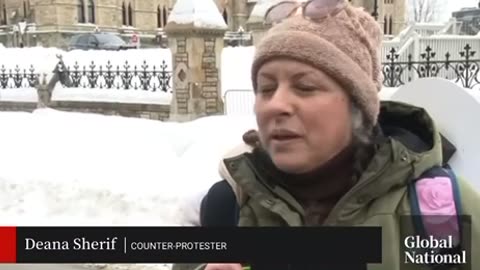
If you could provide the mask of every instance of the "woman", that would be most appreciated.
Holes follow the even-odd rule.
[[[271,8],[264,19],[274,25],[258,46],[252,68],[252,77],[255,94],[255,108],[258,130],[245,136],[246,144],[235,150],[221,162],[221,173],[235,195],[239,207],[238,226],[344,226],[367,225],[383,227],[383,262],[379,265],[369,265],[369,269],[401,269],[399,230],[399,216],[412,213],[407,186],[429,169],[446,164],[450,153],[442,153],[442,138],[430,117],[423,109],[396,102],[380,102],[378,95],[382,81],[379,56],[382,36],[379,27],[369,14],[342,1],[328,0],[314,0],[301,4],[294,2],[283,2]],[[473,254],[478,254],[480,212],[477,206],[480,202],[478,194],[465,182],[458,180],[463,214],[472,216],[472,236]],[[209,264],[203,269],[212,270],[242,269],[240,264]],[[473,269],[480,268],[479,260],[472,257]]]

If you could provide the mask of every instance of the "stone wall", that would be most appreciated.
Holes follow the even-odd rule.
[[[210,36],[203,36],[193,32],[186,35],[190,37],[178,35],[169,38],[170,47],[172,51],[174,71],[173,82],[175,86],[174,95],[172,105],[172,116],[175,121],[191,120],[200,116],[223,114],[223,105],[222,98],[219,93],[221,88],[220,83],[221,54],[223,47],[223,38],[218,37],[211,33]]]
[[[407,25],[407,18],[405,14],[405,10],[407,9],[406,2],[407,1],[402,1],[396,0],[391,4],[381,4],[385,7],[382,9],[383,13],[379,18],[379,22],[381,23],[383,29],[384,15],[387,15],[392,16],[393,23],[392,28],[392,34],[395,35],[399,34]]]
[[[217,51],[216,48],[220,45],[215,41],[219,39],[213,38],[205,38],[204,45],[204,51],[202,59],[202,69],[204,70],[205,78],[203,85],[202,93],[202,97],[206,100],[206,114],[209,115],[223,113],[223,104],[220,103],[221,97],[218,96],[218,89],[220,89],[219,82],[220,75],[218,65],[216,60],[221,58],[216,55]]]
[[[188,101],[190,98],[188,79],[187,66],[189,61],[188,56],[186,45],[186,38],[179,37],[175,39],[177,49],[174,55],[174,61],[179,64],[175,70],[175,74],[177,74],[178,79],[175,83],[175,87],[176,95],[175,94],[176,102],[176,112],[180,114],[188,114]]]
[[[26,112],[33,112],[37,107],[37,103],[25,102],[16,102],[4,101],[0,101],[0,111],[7,111]]]
[[[105,115],[115,115],[119,116],[141,118],[154,120],[167,121],[170,116],[170,105],[121,103],[97,102],[69,101],[49,101],[50,95],[43,91],[37,91],[40,98],[39,103],[25,102],[18,102],[4,101],[0,102],[0,111],[32,112],[36,109],[46,107],[62,111],[76,112],[93,113]],[[39,89],[45,89],[45,86],[40,86]]]
[[[126,117],[131,117],[148,119],[165,121],[169,119],[170,107],[169,105],[143,104],[110,103],[100,102],[55,101],[51,101],[48,107],[63,111],[78,112],[93,113],[107,115],[114,115]]]

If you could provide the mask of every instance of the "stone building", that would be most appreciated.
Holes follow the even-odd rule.
[[[37,45],[66,47],[71,36],[76,33],[90,31],[97,29],[118,33],[128,40],[134,32],[140,34],[142,46],[158,46],[164,36],[163,28],[167,24],[169,15],[176,0],[0,0],[0,42],[8,46],[30,46]],[[236,31],[241,27],[246,30],[260,33],[264,31],[263,26],[260,21],[265,9],[261,6],[267,6],[279,0],[215,0],[219,10],[231,31]],[[377,5],[378,20],[383,27],[386,34],[396,34],[406,25],[405,0],[348,0],[358,6],[363,6],[368,11],[373,13]]]
[[[458,11],[452,13],[452,17],[454,17],[457,21],[462,23],[462,25],[460,31],[461,34],[470,35],[477,35],[480,31],[480,3],[478,8],[465,8]]]

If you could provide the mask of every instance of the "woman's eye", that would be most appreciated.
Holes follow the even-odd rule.
[[[316,90],[317,88],[317,87],[310,85],[297,85],[297,89],[303,92],[311,92]]]
[[[268,93],[272,92],[276,90],[276,87],[272,86],[260,86],[259,88],[258,86],[257,92],[260,93]]]

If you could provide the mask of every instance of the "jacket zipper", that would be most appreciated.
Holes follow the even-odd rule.
[[[325,220],[323,224],[323,226],[333,225],[334,224],[330,224],[336,217],[339,211],[343,208],[343,204],[348,200],[357,192],[373,182],[382,176],[386,170],[391,164],[393,162],[389,161],[388,160],[382,167],[375,176],[371,177],[371,178],[366,180],[362,183],[357,186],[355,186],[346,193],[338,202],[331,211],[330,213]]]
[[[305,222],[304,209],[302,208],[298,209],[298,207],[301,207],[301,204],[296,201],[295,201],[298,205],[297,207],[280,196],[266,183],[264,181],[261,177],[258,177],[259,173],[258,172],[249,159],[247,157],[246,161],[250,167],[254,172],[254,173],[258,178],[259,180],[258,182],[269,191],[271,197],[278,197],[283,203],[290,206],[295,209],[299,215],[301,219],[301,223],[304,224]],[[284,219],[284,216],[280,218]],[[293,197],[291,198],[295,200]],[[284,192],[288,193],[287,191]]]

